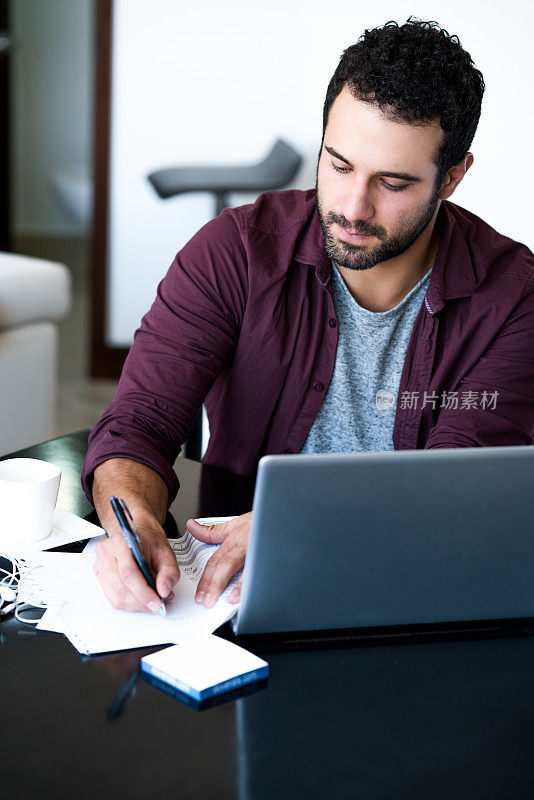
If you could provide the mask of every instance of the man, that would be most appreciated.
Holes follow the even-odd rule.
[[[115,398],[93,431],[82,480],[110,537],[99,549],[95,570],[110,602],[118,608],[158,611],[159,600],[138,571],[112,517],[109,495],[124,497],[133,513],[161,598],[171,597],[179,572],[160,525],[178,486],[171,466],[204,399],[212,431],[205,462],[245,475],[253,473],[261,456],[271,453],[317,452],[531,444],[534,436],[534,255],[525,247],[497,233],[476,216],[447,202],[474,161],[469,150],[478,122],[485,83],[457,39],[435,24],[411,20],[399,27],[395,22],[368,32],[344,54],[326,92],[316,191],[265,193],[255,204],[226,210],[197,233],[176,257],[135,337]],[[198,587],[197,602],[213,606],[230,578],[244,563],[251,513],[226,524],[206,529],[190,520],[187,528],[201,540],[223,543],[208,563]],[[239,599],[239,585],[229,599]]]

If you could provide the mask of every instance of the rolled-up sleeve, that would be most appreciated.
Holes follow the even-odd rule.
[[[430,433],[424,448],[507,446],[516,445],[531,445],[534,440],[534,287],[531,281],[524,295],[499,331],[491,345],[457,387],[458,395],[462,399],[457,408],[442,408],[436,424]]]
[[[232,355],[238,336],[247,294],[247,261],[242,239],[231,210],[227,209],[201,229],[179,253],[158,288],[156,299],[137,330],[119,382],[116,398],[106,409],[90,435],[89,446],[82,473],[82,487],[91,501],[93,472],[98,465],[111,458],[129,458],[149,466],[163,478],[169,490],[169,503],[175,497],[179,484],[172,467],[204,398]]]

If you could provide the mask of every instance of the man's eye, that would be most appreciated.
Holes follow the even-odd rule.
[[[348,172],[350,168],[346,167],[340,167],[335,164],[332,161],[331,164],[333,168],[336,172],[344,174]]]
[[[385,188],[391,191],[397,192],[406,189],[409,184],[401,185],[400,186],[396,185],[389,184],[389,183],[383,180],[382,183]]]

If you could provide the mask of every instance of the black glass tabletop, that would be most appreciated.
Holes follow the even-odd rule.
[[[280,798],[479,798],[531,798],[533,789],[534,767],[532,758],[534,705],[534,638],[529,635],[506,635],[492,631],[458,635],[335,638],[304,641],[260,637],[245,644],[271,664],[268,684],[203,709],[194,708],[144,681],[139,674],[140,657],[155,647],[84,659],[61,634],[36,631],[10,619],[0,625],[1,786],[6,796],[15,791],[22,799],[40,793],[59,798],[143,798],[152,797],[265,799]],[[239,513],[251,507],[252,483],[181,458],[175,466],[182,488],[173,506],[169,532],[182,530],[188,516]],[[17,453],[51,461],[63,467],[61,505],[85,517],[92,509],[78,485],[88,434],[82,431]],[[232,637],[227,627],[220,633]]]

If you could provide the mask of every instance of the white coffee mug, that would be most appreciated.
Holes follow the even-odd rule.
[[[45,539],[50,533],[61,477],[61,468],[48,462],[30,458],[15,458],[0,461],[0,546],[31,543]]]

